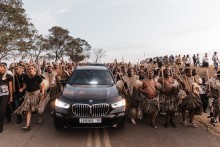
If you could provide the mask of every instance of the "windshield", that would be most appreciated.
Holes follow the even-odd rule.
[[[68,82],[68,84],[72,84],[87,85],[110,85],[114,84],[114,83],[113,79],[109,71],[107,70],[75,70],[73,74],[70,78]]]

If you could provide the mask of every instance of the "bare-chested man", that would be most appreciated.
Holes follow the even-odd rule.
[[[182,111],[183,123],[186,127],[187,124],[186,119],[186,109],[187,111],[188,109],[190,118],[189,123],[192,127],[196,128],[197,126],[194,121],[194,116],[196,113],[197,110],[198,115],[200,110],[201,112],[202,108],[202,103],[200,98],[199,93],[198,93],[194,90],[196,85],[195,86],[194,78],[192,76],[192,69],[188,68],[185,69],[186,76],[184,76],[184,80],[183,83],[180,83],[183,85],[184,89],[186,92],[187,96],[183,101],[181,105],[182,107]]]
[[[174,80],[169,74],[169,69],[165,69],[164,72],[164,77],[161,77],[159,80],[162,86],[161,97],[162,103],[161,108],[165,113],[165,122],[164,127],[168,128],[168,122],[170,123],[172,127],[176,128],[176,125],[173,120],[178,107],[177,91],[177,87],[174,87]]]
[[[141,82],[143,82],[143,86],[139,89],[142,93],[142,98],[143,100],[142,105],[142,109],[144,112],[145,113],[151,116],[151,126],[156,129],[157,127],[156,123],[155,122],[159,109],[159,101],[157,89],[157,83],[154,81],[153,76],[153,71],[150,69],[148,69],[147,74],[147,78],[149,79],[145,79]]]
[[[122,81],[124,81],[124,89],[126,89],[126,93],[124,94],[126,98],[127,104],[128,114],[129,112],[128,116],[131,120],[132,125],[133,124],[136,124],[135,119],[137,116],[137,112],[138,104],[139,104],[136,98],[137,96],[137,90],[136,92],[133,88],[134,84],[134,82],[140,78],[136,75],[135,76],[132,68],[129,68],[127,71],[127,75],[126,75],[122,77]]]

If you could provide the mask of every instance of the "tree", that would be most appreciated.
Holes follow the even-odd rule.
[[[85,57],[85,55],[83,53],[83,48],[82,48],[77,40],[73,39],[73,37],[70,37],[69,44],[68,42],[68,47],[66,51],[66,55],[69,56],[70,60],[74,62],[78,62],[83,60]]]
[[[32,36],[31,24],[25,13],[25,11],[22,7],[22,1],[20,0],[0,0],[0,50],[1,54],[0,55],[0,60],[6,58],[11,55],[16,53],[16,51],[22,51],[26,50],[26,47],[30,46],[30,39]]]
[[[106,53],[106,51],[100,48],[96,48],[92,50],[94,51],[93,52],[94,62],[97,63],[101,58],[105,57]]]
[[[48,37],[48,49],[52,51],[52,54],[49,56],[52,57],[54,56],[56,60],[60,59],[65,55],[65,51],[67,50],[70,37],[69,36],[69,31],[66,29],[62,29],[64,28],[57,26],[55,26],[50,29],[49,30],[50,33]]]
[[[34,49],[35,51],[35,43],[38,39],[37,40],[38,33],[33,24],[31,22],[28,27],[30,34],[29,33],[29,38],[24,41],[20,41],[19,49],[18,47],[17,50],[11,50],[13,51],[9,54],[15,58],[21,58],[21,60],[24,60],[26,58],[30,59],[30,56],[32,59],[33,55],[31,54],[34,54],[35,57],[35,54],[33,52]]]
[[[33,58],[35,59],[32,59],[36,61],[36,63],[38,63],[40,59],[44,58],[44,52],[45,54],[48,48],[49,48],[48,45],[46,38],[45,38],[41,35],[36,34],[33,40],[32,39],[33,43],[32,41],[33,46],[29,53],[29,55]]]
[[[72,60],[70,61],[76,62],[76,63],[84,60],[84,59],[89,57],[89,53],[91,49],[91,47],[87,41],[79,38],[75,39],[73,37],[69,37],[71,38],[71,41],[69,43],[68,48],[66,52],[66,55]]]
[[[88,57],[89,57],[89,53],[91,49],[91,47],[87,41],[79,38],[75,38],[71,36],[69,36],[69,32],[68,30],[58,26],[53,26],[49,31],[50,33],[48,37],[48,50],[52,51],[52,54],[47,54],[47,57],[51,59],[51,58],[55,58],[55,60],[59,60],[60,59],[64,57],[62,56],[67,56],[74,62],[78,62],[83,60]]]
[[[80,46],[83,50],[84,54],[86,58],[89,58],[91,53],[90,50],[91,52],[91,45],[85,40],[80,38],[76,38],[76,40],[79,44]]]

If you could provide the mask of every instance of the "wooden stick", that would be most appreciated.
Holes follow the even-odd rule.
[[[206,71],[208,83],[208,88],[209,90],[208,91],[210,92],[210,96],[212,99],[212,93],[210,84],[209,75],[209,71],[207,67],[206,70]]]
[[[163,70],[163,66],[161,66],[161,70],[162,80],[162,86],[164,86],[164,75]]]
[[[13,63],[14,67],[12,71],[13,75],[13,92],[15,92],[15,59],[14,57],[14,62]]]

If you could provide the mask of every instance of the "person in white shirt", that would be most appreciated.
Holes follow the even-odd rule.
[[[186,67],[190,67],[191,59],[188,54],[186,57],[185,65]]]
[[[217,52],[214,52],[214,55],[212,57],[214,68],[215,72],[219,71],[218,70],[218,66],[219,60],[217,54]]]
[[[209,61],[207,53],[205,53],[205,56],[203,58],[203,67],[204,67],[208,68],[209,66]]]

